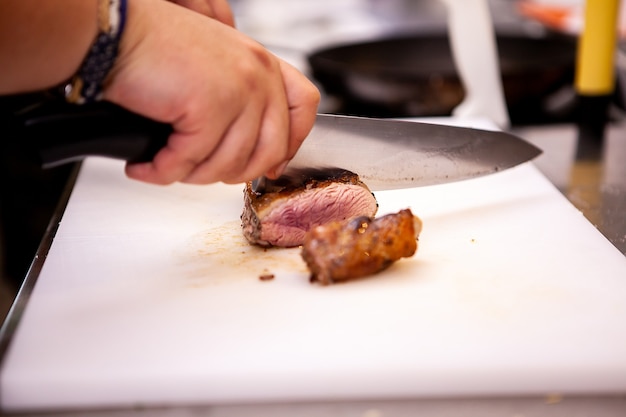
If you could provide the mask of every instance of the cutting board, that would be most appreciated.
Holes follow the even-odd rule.
[[[324,287],[310,283],[299,249],[264,249],[250,246],[242,236],[239,218],[243,205],[242,185],[195,186],[178,184],[162,188],[126,179],[121,162],[95,158],[85,160],[47,258],[2,364],[0,379],[0,400],[3,411],[241,402],[518,395],[626,392],[626,258],[589,223],[531,163],[486,177],[438,186],[377,192],[381,215],[409,207],[425,223],[416,255],[398,262],[380,274],[352,282]],[[273,273],[274,280],[259,279]]]

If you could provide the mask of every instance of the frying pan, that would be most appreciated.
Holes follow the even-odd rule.
[[[338,113],[375,117],[417,117],[450,116],[453,109],[463,100],[464,90],[455,68],[447,34],[420,34],[397,35],[350,44],[336,45],[313,51],[307,57],[314,78],[327,95],[337,98],[339,103]],[[496,34],[496,38],[505,99],[512,124],[542,123],[570,117],[566,109],[552,108],[546,103],[552,95],[564,89],[572,89],[575,66],[576,42],[574,38],[558,35],[534,38],[523,35]]]

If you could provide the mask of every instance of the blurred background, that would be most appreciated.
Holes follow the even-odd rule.
[[[321,112],[380,117],[448,117],[464,97],[465,92],[454,64],[447,33],[447,8],[438,0],[231,0],[238,28],[301,70],[317,83],[322,93]],[[578,191],[568,188],[576,145],[576,93],[574,86],[577,39],[582,27],[583,2],[570,0],[489,0],[488,4],[496,37],[499,66],[511,129],[532,142],[540,142],[545,154],[535,162],[545,175],[575,203]],[[0,320],[4,318],[33,259],[61,195],[75,167],[67,166],[43,171],[4,144],[2,159],[2,181],[0,207],[2,213],[0,262],[3,267],[0,285]],[[621,36],[616,54],[616,88],[609,98],[609,124],[607,140],[614,150],[609,155],[612,171],[601,174],[621,187],[626,176],[626,146],[623,139],[624,104],[626,100],[626,7],[622,7],[618,25]],[[606,234],[616,233],[626,247],[626,231],[604,223],[600,212],[594,223]],[[608,210],[624,210],[624,193],[617,193],[601,206]],[[25,98],[0,99],[2,114],[8,113]],[[477,56],[483,46],[475,44]],[[579,196],[580,205],[584,205],[586,200]]]
[[[453,61],[447,34],[447,9],[440,0],[355,0],[329,1],[237,0],[232,3],[238,17],[238,27],[311,76],[325,93],[321,111],[371,116],[400,117],[448,116],[453,108],[462,101],[464,92]],[[582,26],[583,0],[488,0],[492,21],[496,32],[502,81],[512,124],[522,125],[567,122],[572,120],[574,99],[573,81],[578,33]],[[613,104],[622,109],[626,89],[622,71]],[[478,55],[481,45],[476,45]]]

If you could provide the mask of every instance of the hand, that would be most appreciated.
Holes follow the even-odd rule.
[[[234,17],[227,0],[169,0],[175,3],[204,15],[215,19],[232,27],[235,27]]]
[[[256,42],[232,28],[204,16],[168,2],[147,0],[131,0],[128,4],[127,26],[120,46],[120,53],[104,91],[104,98],[145,116],[172,124],[174,130],[165,148],[159,151],[152,162],[127,165],[126,172],[130,178],[157,184],[168,184],[176,181],[199,184],[218,182],[235,183],[247,181],[264,174],[275,177],[295,153],[313,125],[320,97],[317,88],[297,70],[273,55]]]

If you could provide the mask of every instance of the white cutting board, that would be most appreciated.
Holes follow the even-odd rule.
[[[372,278],[325,287],[310,284],[298,248],[265,250],[249,246],[242,237],[239,220],[243,202],[243,186],[153,186],[126,179],[119,161],[92,159],[85,162],[49,253],[1,369],[0,401],[3,410],[105,407],[205,403],[486,395],[562,394],[626,392],[626,259],[530,163],[490,176],[452,184],[376,193],[382,214],[409,207],[424,220],[418,253]],[[260,281],[260,274],[275,273],[273,281]]]

